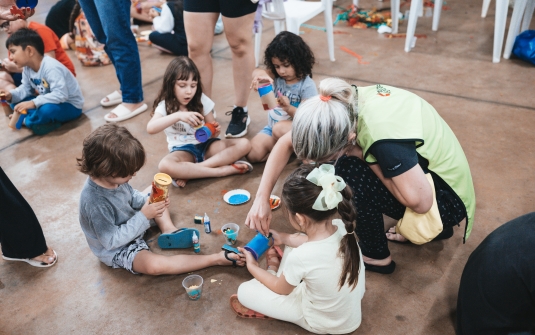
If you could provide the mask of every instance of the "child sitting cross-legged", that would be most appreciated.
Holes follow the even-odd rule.
[[[220,127],[213,114],[214,102],[202,93],[202,85],[199,71],[191,59],[185,56],[180,56],[170,62],[165,72],[162,87],[154,103],[155,107],[152,118],[147,125],[148,134],[154,134],[164,131],[167,137],[169,153],[159,162],[159,170],[173,177],[173,185],[183,187],[189,179],[216,177],[247,173],[253,169],[250,163],[239,159],[245,156],[251,149],[251,145],[247,139],[219,139]],[[202,144],[195,136],[196,128],[204,124],[211,124],[214,128],[210,138],[204,138]]]
[[[22,122],[36,134],[40,135],[45,134],[59,127],[66,122],[78,118],[81,114],[84,101],[79,85],[71,72],[63,65],[55,59],[44,55],[44,46],[43,41],[37,32],[27,28],[23,28],[14,33],[7,39],[6,44],[10,54],[9,59],[19,67],[23,67],[22,82],[20,86],[5,93],[7,101],[11,101],[13,110],[27,115]]]
[[[282,193],[282,202],[287,208],[290,224],[300,233],[290,234],[270,230],[273,236],[275,245],[286,244],[282,260],[278,259],[273,249],[268,250],[267,270],[260,268],[250,252],[239,248],[241,252],[245,254],[247,267],[255,279],[244,283],[239,286],[237,295],[231,296],[231,307],[239,316],[253,318],[264,318],[269,317],[293,323],[311,332],[319,334],[343,334],[352,332],[358,328],[361,322],[361,303],[365,290],[365,272],[361,253],[357,243],[355,232],[356,212],[351,199],[352,194],[350,189],[341,178],[334,173],[334,166],[325,164],[317,168],[307,164],[299,167],[286,179]],[[338,213],[342,219],[334,219]]]
[[[110,123],[98,128],[84,140],[82,156],[78,161],[80,171],[89,175],[80,196],[79,220],[89,246],[93,253],[105,264],[114,268],[123,268],[135,274],[141,273],[155,275],[184,273],[216,265],[244,265],[244,260],[238,255],[227,256],[224,252],[207,255],[181,255],[165,256],[152,253],[143,238],[144,232],[155,222],[162,232],[158,242],[163,237],[180,238],[187,234],[186,240],[176,240],[184,246],[185,242],[192,242],[192,229],[176,229],[171,220],[168,209],[169,200],[148,204],[149,197],[146,192],[142,193],[132,188],[128,182],[145,163],[145,154],[142,144],[125,128]]]

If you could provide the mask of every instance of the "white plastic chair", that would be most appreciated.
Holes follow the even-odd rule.
[[[423,0],[412,0],[411,3],[409,17],[407,27],[405,47],[405,51],[408,52],[415,46],[416,40],[414,36],[418,17],[423,15]],[[435,0],[434,7],[432,29],[433,31],[437,31],[438,29],[440,18],[443,2],[443,0]],[[399,12],[399,0],[392,0],[392,8],[398,8],[396,11],[392,10],[393,14],[396,13],[396,17],[394,20],[394,15],[392,16],[393,24],[393,33],[397,32],[397,15]],[[394,7],[394,1],[398,2]],[[396,25],[394,30],[394,24]]]
[[[285,11],[284,9],[283,0],[273,0],[273,2],[265,4],[262,13],[263,18],[270,19],[274,21],[274,27],[276,35],[284,29],[284,23],[286,19]],[[255,35],[255,50],[254,48],[255,56],[255,67],[258,67],[260,60],[260,52],[263,23]]]
[[[311,1],[289,0],[285,2],[282,0],[273,0],[273,6],[277,7],[276,3],[283,3],[285,15],[286,30],[299,36],[299,27],[304,23],[323,12],[324,16],[325,25],[329,55],[330,61],[335,61],[334,52],[334,40],[332,14],[332,0]],[[256,65],[258,66],[260,55],[261,31],[255,35],[255,49]],[[275,25],[275,33],[278,33],[277,28]],[[269,16],[262,15],[266,18],[269,18]]]
[[[503,56],[505,59],[509,59],[513,48],[516,37],[522,32],[528,29],[535,9],[535,0],[515,0],[513,11],[510,24],[504,52]]]

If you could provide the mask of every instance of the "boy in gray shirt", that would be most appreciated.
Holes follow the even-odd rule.
[[[161,241],[178,244],[174,247],[192,247],[192,229],[177,229],[172,222],[168,209],[169,200],[149,204],[147,190],[142,193],[132,188],[128,182],[145,163],[145,154],[142,144],[125,128],[111,123],[98,128],[84,140],[82,156],[78,161],[80,171],[89,175],[80,197],[79,220],[89,246],[92,251],[103,263],[114,268],[123,268],[135,274],[142,273],[155,275],[164,274],[178,274],[192,271],[215,265],[245,265],[243,255],[234,254],[230,256],[224,252],[207,255],[181,255],[165,256],[152,253],[143,238],[143,234],[150,226],[153,219],[162,232],[157,243],[162,247]]]
[[[10,53],[10,59],[20,67],[23,67],[22,84],[9,92],[5,92],[6,100],[11,102],[13,110],[22,114],[21,121],[36,134],[43,135],[61,126],[61,124],[81,116],[84,100],[78,84],[71,72],[63,64],[48,56],[44,56],[44,44],[38,33],[30,29],[24,28],[14,33],[7,39],[6,46]]]

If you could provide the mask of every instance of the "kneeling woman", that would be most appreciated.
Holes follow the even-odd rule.
[[[284,167],[281,163],[290,157],[293,149],[299,158],[318,162],[336,160],[337,172],[353,190],[354,196],[353,200],[357,210],[357,233],[367,270],[383,273],[391,273],[396,269],[388,248],[388,240],[406,241],[403,237],[392,232],[384,233],[383,213],[395,219],[402,218],[407,208],[421,214],[430,211],[435,196],[444,230],[435,239],[450,238],[453,234],[453,227],[466,218],[465,240],[470,235],[475,211],[475,195],[468,163],[460,144],[450,128],[431,105],[413,93],[393,87],[381,85],[362,87],[352,86],[340,79],[328,78],[320,83],[320,96],[309,99],[300,106],[293,121],[292,132],[280,139],[267,162],[255,201],[245,223],[251,227],[263,231],[268,230],[271,217],[268,200],[270,193],[280,173]],[[429,172],[435,185],[435,195],[426,176]]]

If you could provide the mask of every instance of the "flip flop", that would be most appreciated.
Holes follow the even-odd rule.
[[[240,303],[237,297],[237,294],[233,294],[230,298],[230,304],[231,308],[238,316],[243,318],[260,319],[273,319],[269,317],[257,312],[247,308]]]
[[[161,234],[158,238],[158,243],[159,247],[163,249],[184,248],[189,248],[193,246],[192,236],[194,232],[200,239],[200,234],[198,230],[194,228],[181,228],[172,233],[166,234]]]
[[[53,250],[55,258],[55,260],[51,263],[46,263],[39,261],[33,260],[29,258],[13,258],[7,257],[3,255],[2,256],[3,259],[9,261],[20,261],[25,262],[31,265],[31,266],[44,268],[53,266],[57,262],[58,258],[57,253]]]
[[[106,96],[105,98],[101,99],[100,104],[105,107],[108,107],[116,105],[122,103],[122,94],[118,91],[114,91]],[[108,101],[104,100],[108,97]]]
[[[253,170],[253,168],[252,164],[247,161],[241,160],[237,160],[239,161],[235,161],[231,166],[240,171],[240,174],[244,174]],[[248,167],[246,169],[244,168],[238,167],[237,164],[244,164]]]
[[[121,104],[116,107],[109,113],[104,116],[104,119],[109,122],[118,122],[126,120],[131,118],[143,112],[148,108],[147,104],[142,104],[140,107],[133,111],[131,111],[126,107]],[[113,118],[109,117],[111,113],[115,114],[117,117]]]

